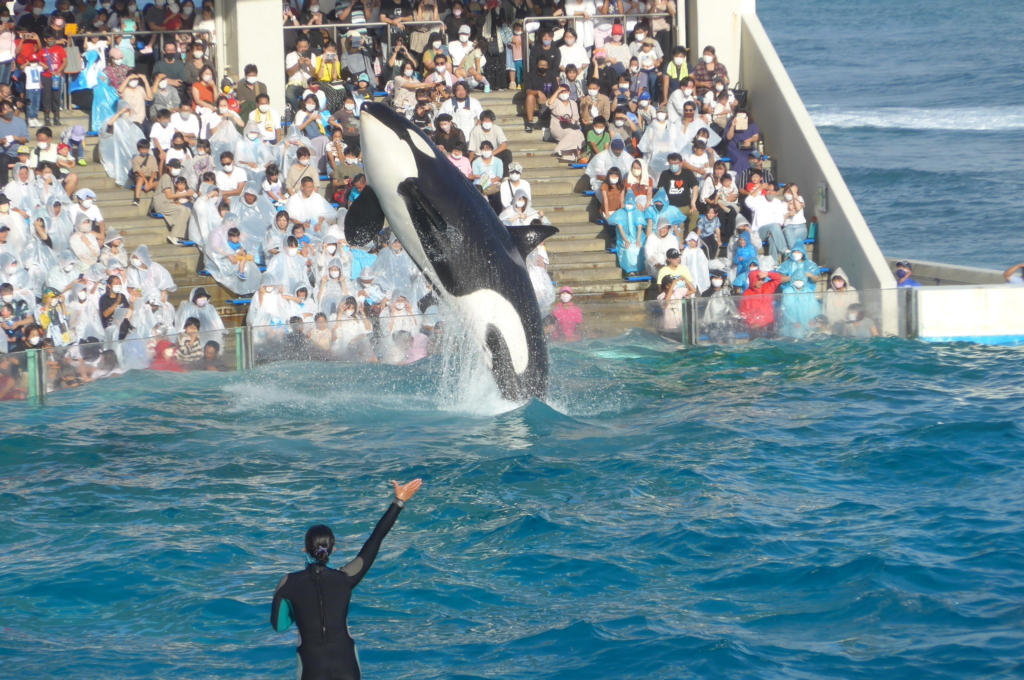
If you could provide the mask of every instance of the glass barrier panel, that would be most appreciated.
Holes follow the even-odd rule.
[[[7,401],[23,401],[28,400],[32,391],[31,370],[28,352],[23,351],[6,354],[0,354],[0,402]]]

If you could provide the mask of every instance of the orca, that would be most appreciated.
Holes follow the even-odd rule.
[[[459,314],[484,352],[502,397],[517,402],[546,395],[548,380],[548,357],[538,303],[524,261],[526,254],[559,230],[549,225],[505,227],[483,196],[426,135],[390,107],[379,103],[365,103],[360,114],[362,156],[367,186],[350,207],[345,218],[345,239],[358,246],[370,242],[387,223],[437,293]]]

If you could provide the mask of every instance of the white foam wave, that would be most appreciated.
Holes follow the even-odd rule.
[[[840,110],[811,106],[808,111],[817,127],[928,130],[996,131],[1024,129],[1024,106],[1001,106],[997,107],[924,109],[918,108],[891,108]]]

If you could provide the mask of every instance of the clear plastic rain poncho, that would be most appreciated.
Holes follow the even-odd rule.
[[[203,251],[207,268],[211,273],[216,281],[235,294],[244,295],[253,293],[259,288],[261,281],[261,273],[258,266],[252,261],[246,262],[244,270],[245,280],[238,277],[239,268],[237,264],[231,262],[230,257],[235,256],[235,252],[229,245],[228,233],[229,229],[238,225],[238,218],[232,213],[228,213],[216,228],[210,234]],[[250,255],[255,252],[250,243],[246,243],[244,232],[239,239],[243,249]]]
[[[74,339],[81,340],[88,338],[102,338],[104,333],[100,318],[98,294],[90,294],[89,289],[85,284],[80,282],[75,284],[66,303],[69,327]]]
[[[681,251],[683,264],[688,268],[692,276],[692,282],[697,289],[698,293],[702,293],[710,287],[709,261],[704,250],[701,246],[701,242],[695,231],[687,235],[684,249]]]
[[[299,222],[308,222],[311,226],[306,231],[306,235],[315,242],[320,242],[326,235],[328,226],[336,223],[338,219],[338,212],[317,192],[313,191],[307,199],[300,193],[294,194],[288,198],[284,209],[289,213],[290,218]],[[317,224],[322,216],[324,218],[322,231],[316,231]]]
[[[237,156],[238,154],[238,147],[243,138],[238,132],[234,124],[229,120],[227,124],[220,125],[218,129],[210,136],[209,140],[211,147],[211,156],[215,163],[218,170],[221,169],[220,159],[222,152],[230,152],[236,155],[236,162],[240,160]]]
[[[630,166],[634,158],[623,150],[617,157],[609,145],[609,147],[595,155],[588,165],[585,172],[590,177],[592,190],[599,191],[603,180],[597,180],[598,176],[607,176],[608,171],[613,167],[618,167],[622,173],[623,177],[628,177],[630,170]]]
[[[285,221],[287,213],[283,211],[278,213],[272,226],[268,229],[261,242],[261,251],[263,255],[264,264],[268,266],[272,259],[282,252],[284,241],[290,233],[290,222],[287,222],[283,230],[279,228],[278,219]]]
[[[3,190],[4,195],[10,200],[11,207],[20,209],[31,214],[37,206],[32,187],[34,176],[31,170],[26,164],[16,163],[11,171],[10,180]]]
[[[62,292],[73,281],[79,277],[77,257],[68,249],[61,251],[57,258],[57,263],[50,270],[47,275],[46,286]],[[70,298],[71,292],[70,291],[65,295],[65,299]]]
[[[339,314],[344,300],[349,297],[348,279],[345,273],[344,262],[339,256],[335,255],[327,262],[322,271],[322,277],[317,292],[319,303],[319,310],[331,318]]]
[[[71,236],[74,232],[74,225],[66,204],[58,201],[48,202],[43,208],[37,208],[36,214],[43,210],[49,221],[48,232],[54,243],[54,250],[58,252],[66,248]],[[57,239],[54,235],[58,235],[61,240],[65,245],[61,248],[57,248]]]
[[[31,289],[37,298],[41,296],[51,269],[57,264],[58,260],[52,249],[39,239],[38,235],[33,231],[26,246],[22,251],[21,265],[27,270],[29,276]]]
[[[79,214],[75,226],[75,231],[69,240],[69,246],[83,266],[90,267],[97,262],[103,246],[99,243],[98,236],[92,229],[92,221],[84,214]]]
[[[385,363],[404,363],[406,356],[405,350],[397,340],[396,335],[406,333],[410,336],[414,336],[419,333],[420,325],[420,319],[414,306],[404,295],[398,295],[392,304],[384,307],[381,311],[379,318],[379,322],[381,330],[381,349]]]
[[[312,323],[319,309],[316,297],[312,293],[313,289],[312,285],[304,284],[299,286],[293,291],[292,296],[300,301],[290,301],[292,306],[290,316],[298,316],[302,319],[303,323]]]
[[[261,326],[282,325],[287,323],[291,309],[290,304],[283,296],[280,282],[271,276],[265,276],[258,291],[253,297],[246,319],[246,324],[250,326]]]
[[[148,252],[148,245],[142,244],[131,255],[127,272],[127,287],[142,289],[143,296],[148,298],[154,293],[159,297],[161,292],[165,291],[169,293],[175,291],[177,287],[167,269],[158,263],[153,261]]]
[[[300,286],[309,286],[309,271],[306,264],[307,258],[296,251],[295,255],[289,252],[288,239],[295,237],[285,236],[280,246],[280,254],[273,258],[267,266],[266,273],[272,275],[274,280],[284,287],[284,291],[293,291]]]
[[[196,287],[190,294],[188,300],[181,302],[175,317],[174,331],[178,333],[183,332],[185,323],[188,318],[197,318],[200,322],[200,337],[203,344],[210,341],[216,341],[221,344],[225,333],[225,326],[219,314],[211,301],[210,295],[204,287]]]
[[[245,185],[241,194],[231,199],[231,213],[237,215],[241,231],[248,236],[247,242],[250,243],[254,241],[261,244],[268,231],[274,224],[277,212],[271,201],[265,196],[260,194],[257,183],[250,180]],[[250,252],[255,255],[260,252],[257,248]]]
[[[417,302],[428,293],[419,269],[393,234],[388,248],[381,251],[373,265],[370,269],[374,276],[374,282],[383,289],[388,299],[395,300],[400,295]]]
[[[10,283],[13,287],[14,298],[25,301],[31,309],[35,306],[36,298],[29,272],[25,269],[21,260],[13,254],[9,253],[0,254],[0,283]]]
[[[7,246],[7,250],[16,252],[20,254],[28,240],[28,225],[24,218],[19,214],[14,212],[10,212],[10,204],[5,205],[0,205],[0,226],[7,226],[10,230],[8,235]]]
[[[37,226],[41,225],[46,232],[52,245],[53,252],[59,253],[68,248],[71,232],[66,233],[62,230],[53,230],[51,220],[46,211],[45,206],[39,206],[33,212],[30,217],[31,231],[35,235]]]
[[[310,151],[311,159],[310,165],[315,168],[319,166],[320,153],[301,132],[296,125],[291,125],[277,147],[277,153],[280,160],[281,178],[287,177],[290,167],[297,162],[297,153],[299,148],[304,147]]]
[[[220,193],[217,185],[205,184],[199,184],[199,197],[193,202],[193,212],[189,222],[188,238],[200,247],[204,247],[215,225],[219,223],[220,219],[218,211],[218,206],[220,202]]]
[[[718,323],[739,317],[739,312],[735,301],[732,296],[730,287],[727,280],[723,280],[722,286],[718,288],[709,296],[702,321],[706,323]]]
[[[683,129],[682,121],[678,124],[682,130],[683,138],[683,146],[680,153],[684,159],[693,153],[692,143],[698,132],[703,129],[708,131],[707,149],[712,149],[721,143],[721,137],[711,129],[709,125],[701,118],[698,118]]]
[[[526,264],[539,306],[542,312],[546,312],[555,302],[555,290],[548,271],[549,258],[545,247],[541,244],[528,254]]]
[[[674,249],[679,250],[681,247],[677,235],[673,232],[671,219],[667,216],[663,215],[658,218],[656,227],[648,237],[644,245],[644,259],[647,273],[652,277],[656,276],[661,267],[667,263],[667,250]],[[660,233],[667,228],[667,232],[663,237]]]
[[[122,269],[127,269],[129,262],[129,257],[126,249],[124,245],[124,239],[115,229],[107,227],[105,238],[105,242],[99,260],[101,264],[105,267],[117,266]]]
[[[61,182],[52,175],[46,175],[52,179],[48,182],[43,176],[37,176],[30,184],[29,190],[34,208],[33,213],[42,207],[53,202],[59,202],[68,206],[71,202]]]
[[[278,146],[262,142],[256,122],[249,121],[244,128],[243,135],[237,140],[233,149],[236,164],[245,169],[249,181],[255,181],[258,185],[264,180],[266,167],[273,162],[281,168],[281,155]],[[255,139],[251,138],[253,133],[257,134]],[[219,152],[215,158],[219,161]],[[257,166],[253,168],[249,164]]]
[[[99,141],[99,152],[102,165],[108,177],[112,178],[120,186],[127,186],[133,157],[137,154],[137,143],[145,137],[141,129],[126,116],[122,115],[112,124],[112,132],[108,132],[109,123],[105,120],[100,128]],[[118,104],[118,111],[123,109],[130,108],[128,103],[122,100]]]
[[[668,155],[679,151],[686,144],[681,125],[666,122],[662,123],[655,121],[648,125],[637,147],[643,153],[650,175],[657,179],[664,170],[668,169]]]

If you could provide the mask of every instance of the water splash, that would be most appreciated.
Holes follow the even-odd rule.
[[[922,130],[953,130],[1000,131],[1024,129],[1024,106],[1011,106],[976,108],[945,108],[929,109],[904,107],[842,110],[810,106],[808,110],[817,127]]]

